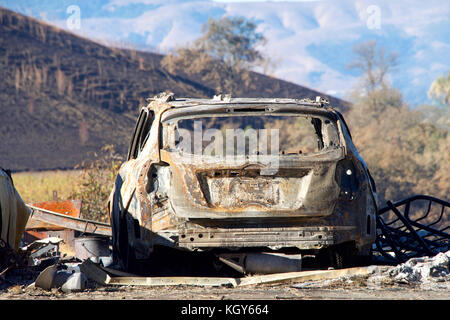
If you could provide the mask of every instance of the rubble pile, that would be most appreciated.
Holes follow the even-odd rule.
[[[77,256],[70,256],[60,251],[63,240],[56,237],[51,237],[35,241],[28,245],[21,248],[14,256],[17,262],[0,273],[0,290],[7,288],[11,285],[20,285],[27,288],[38,288],[46,290],[57,289],[65,293],[84,291],[88,286],[88,279],[84,273],[80,270],[80,265],[86,260],[92,261],[102,266],[110,264],[112,260],[111,256],[98,256],[96,251],[89,256],[84,252],[77,252]],[[78,240],[94,238],[92,237],[79,237]],[[90,250],[98,249],[91,245]],[[101,250],[105,254],[105,250]]]
[[[429,257],[413,258],[402,264],[391,268],[386,271],[387,275],[397,282],[412,284],[417,283],[439,282],[450,281],[450,250],[444,253],[440,253],[433,257]]]
[[[450,289],[450,251],[443,252],[431,257],[425,256],[427,257],[412,258],[401,264],[383,269],[379,266],[374,267],[373,271],[367,280],[366,284],[369,288],[378,289],[385,286],[398,285],[418,286],[422,289],[428,290],[441,289]]]
[[[293,288],[301,289],[316,288],[327,288],[347,286],[359,286],[377,290],[394,285],[401,285],[418,286],[422,289],[426,289],[430,290],[437,289],[450,289],[450,251],[440,253],[435,256],[429,257],[411,258],[406,262],[393,267],[373,265],[369,267],[368,275],[363,275],[356,277],[347,275],[335,278],[315,281],[308,281],[292,285]]]

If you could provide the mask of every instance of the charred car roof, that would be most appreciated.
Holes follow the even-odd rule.
[[[168,96],[157,96],[148,100],[153,101],[148,107],[151,109],[158,109],[161,104],[169,105],[172,108],[168,108],[161,118],[162,121],[167,121],[174,118],[190,115],[196,115],[216,113],[240,113],[260,111],[260,112],[281,113],[300,113],[320,115],[331,117],[336,121],[336,112],[329,104],[327,100],[317,96],[316,100],[306,99],[266,98],[235,98],[216,96],[212,99],[193,99],[181,98],[175,99],[172,94]]]

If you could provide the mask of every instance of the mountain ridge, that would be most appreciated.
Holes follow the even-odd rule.
[[[159,65],[163,55],[146,52],[108,47],[37,20],[0,7],[0,69],[4,79],[0,84],[0,134],[2,138],[0,145],[0,166],[16,171],[29,170],[44,170],[60,168],[71,168],[85,160],[92,159],[92,153],[98,151],[104,144],[114,144],[119,153],[125,154],[134,126],[139,106],[144,104],[146,98],[167,90],[174,92],[177,96],[206,98],[213,96],[215,86],[195,78],[180,74],[170,74]],[[243,97],[278,97],[313,98],[317,95],[328,97],[333,105],[344,112],[349,106],[347,102],[289,82],[252,72],[252,86],[237,94]]]

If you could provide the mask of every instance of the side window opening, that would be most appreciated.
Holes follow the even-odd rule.
[[[339,138],[337,129],[335,125],[330,120],[326,119],[327,120],[323,121],[322,126],[323,141],[326,147],[334,147],[338,145],[339,143]]]
[[[322,131],[322,122],[320,119],[316,118],[312,118],[311,120],[311,124],[314,126],[315,132],[317,136],[318,149],[321,150],[324,148],[323,136]]]
[[[128,155],[128,160],[137,158],[142,148],[146,141],[146,137],[148,136],[153,119],[152,114],[154,114],[146,110],[143,110],[140,115],[137,122],[135,130],[130,147]]]
[[[351,139],[352,139],[352,136],[349,128],[344,118],[340,112],[336,110],[335,111],[338,115],[342,121],[342,122],[344,125]]]
[[[141,152],[148,139],[150,135],[150,131],[153,123],[154,115],[154,111],[150,110],[149,112],[142,131],[142,134],[140,135],[139,148],[138,154]]]

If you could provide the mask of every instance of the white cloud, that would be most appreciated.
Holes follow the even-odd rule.
[[[161,5],[174,5],[189,2],[209,2],[209,0],[110,0],[108,4],[108,5],[112,5],[116,6],[121,7],[127,6],[133,4],[140,4]]]
[[[320,0],[212,0],[213,2],[226,3],[242,3],[261,2],[313,2],[322,1]]]
[[[433,71],[439,71],[446,70],[450,70],[450,66],[449,64],[433,63],[431,66],[430,70]]]
[[[247,1],[169,0],[111,0],[105,8],[119,12],[121,8],[135,3],[156,4],[156,8],[143,12],[134,18],[101,18],[83,19],[81,34],[98,39],[129,39],[133,34],[142,37],[148,46],[164,52],[194,40],[200,35],[201,25],[210,17],[219,17],[225,15],[240,15],[257,20],[259,24],[258,30],[263,32],[268,41],[265,52],[279,61],[275,76],[309,87],[313,87],[309,74],[312,72],[320,74],[320,81],[314,81],[314,88],[326,92],[334,91],[338,95],[343,96],[356,84],[356,78],[348,73],[343,66],[345,58],[325,62],[323,57],[313,55],[307,48],[313,44],[319,50],[330,50],[329,54],[341,58],[343,45],[353,46],[356,42],[373,38],[380,38],[387,44],[395,45],[406,39],[406,43],[412,43],[411,48],[400,48],[400,61],[408,66],[409,72],[398,72],[392,76],[394,83],[404,87],[407,93],[422,90],[434,76],[444,72],[449,67],[445,53],[449,51],[448,20],[450,13],[450,6],[443,5],[441,1],[433,0],[426,1],[410,0],[406,6],[405,1],[375,0],[307,1],[281,1],[252,3]],[[367,7],[374,5],[380,7],[381,30],[369,30],[366,24],[368,17]],[[412,72],[419,76],[419,70],[422,74],[411,83],[410,78]],[[431,65],[435,66],[430,74],[423,73],[423,70],[429,70]],[[446,34],[447,40],[443,37],[435,38],[439,34]],[[64,28],[64,23],[60,21],[56,23]]]

